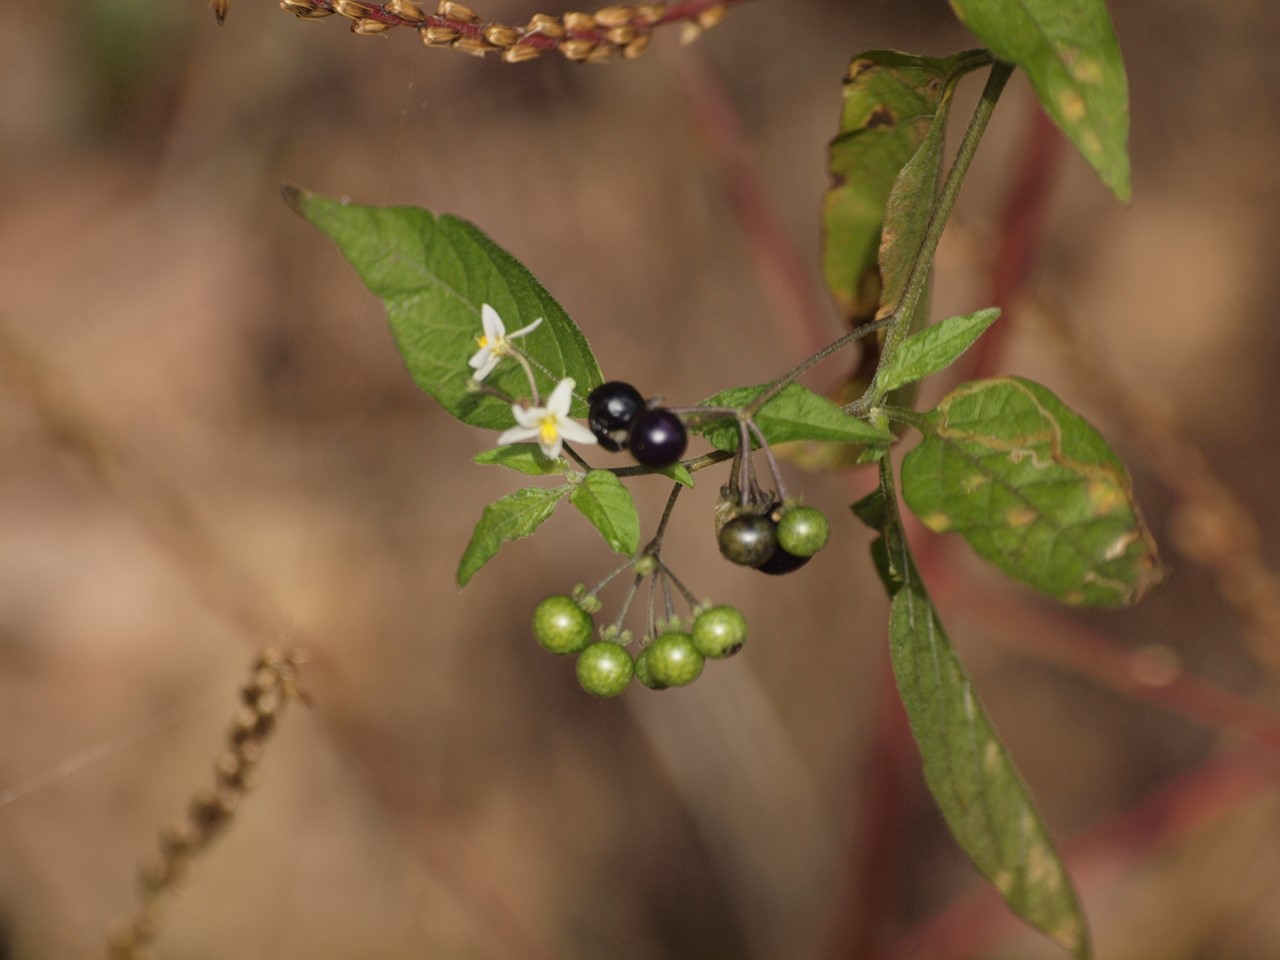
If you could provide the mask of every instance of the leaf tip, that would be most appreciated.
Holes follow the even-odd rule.
[[[280,188],[282,198],[287,206],[300,216],[306,217],[305,205],[311,194],[297,185],[289,183],[283,183]]]

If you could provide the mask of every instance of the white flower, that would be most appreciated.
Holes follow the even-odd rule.
[[[504,432],[498,439],[499,446],[536,439],[544,455],[551,460],[559,457],[564,440],[593,445],[598,440],[587,427],[568,418],[575,382],[572,378],[565,378],[558,383],[549,397],[545,407],[534,406],[526,408],[516,404],[511,407],[518,425]]]
[[[483,333],[475,339],[479,348],[469,360],[469,364],[475,371],[472,378],[477,381],[483,380],[498,364],[503,356],[508,355],[513,349],[510,344],[510,340],[527,335],[540,325],[542,317],[527,326],[507,336],[504,324],[496,310],[487,303],[482,305],[481,313]]]

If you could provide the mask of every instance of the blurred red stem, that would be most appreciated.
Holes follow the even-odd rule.
[[[1170,779],[1136,803],[1067,845],[1065,857],[1068,868],[1080,889],[1095,888],[1140,861],[1187,838],[1234,811],[1277,782],[1280,766],[1274,757],[1241,753],[1209,759],[1194,769]],[[957,899],[891,946],[881,960],[967,960],[988,950],[1008,934],[1023,928],[992,888],[985,883],[970,894]]]
[[[711,152],[731,204],[746,237],[757,276],[774,309],[806,354],[831,340],[832,329],[824,320],[832,311],[771,198],[771,190],[748,141],[739,113],[715,69],[697,48],[689,48],[675,60],[695,128]]]
[[[1009,308],[1028,279],[1037,254],[1047,209],[1050,189],[1057,164],[1061,138],[1053,124],[1033,99],[1030,106],[1031,119],[1017,167],[1016,178],[1006,199],[1000,226],[999,245],[992,264],[986,304],[998,306],[1003,310],[1002,321],[991,327],[975,346],[971,360],[971,375],[975,378],[989,377],[998,369],[1012,325]]]

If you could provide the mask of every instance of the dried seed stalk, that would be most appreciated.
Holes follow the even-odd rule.
[[[227,828],[235,812],[251,785],[265,745],[288,701],[303,698],[297,680],[297,667],[303,658],[297,653],[266,649],[255,659],[247,682],[240,689],[241,703],[228,730],[226,747],[214,761],[214,785],[200,789],[190,797],[186,814],[160,832],[157,853],[144,863],[139,872],[139,903],[133,915],[111,934],[108,944],[108,960],[143,960],[156,934],[160,896],[182,879],[194,859]]]
[[[682,42],[690,42],[724,19],[728,7],[743,0],[677,0],[671,3],[606,6],[594,12],[571,11],[558,16],[536,14],[520,27],[484,21],[475,11],[453,0],[440,0],[435,13],[429,13],[415,0],[278,0],[282,9],[302,19],[318,19],[336,14],[351,21],[351,31],[359,35],[380,35],[400,26],[418,30],[425,47],[448,47],[480,57],[496,52],[504,62],[515,63],[536,58],[546,52],[557,51],[570,60],[593,63],[638,57],[646,48],[655,28],[670,23],[682,24]],[[231,0],[210,0],[219,23],[225,17]]]

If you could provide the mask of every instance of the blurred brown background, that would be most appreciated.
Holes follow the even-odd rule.
[[[689,106],[724,84],[770,199],[814,284],[825,153],[849,56],[877,45],[941,55],[971,44],[943,2],[750,2],[688,50],[669,29],[638,62],[584,68],[551,58],[515,67],[422,48],[408,32],[356,39],[336,19],[305,24],[258,0],[235,0],[223,29],[199,3],[51,0],[7,19],[0,54],[0,958],[39,960],[100,955],[107,925],[131,910],[136,864],[209,773],[252,653],[263,641],[306,642],[314,709],[292,708],[234,825],[166,905],[159,954],[175,958],[812,958],[909,956],[898,938],[983,885],[953,846],[924,792],[884,687],[885,603],[866,563],[867,534],[845,513],[867,476],[788,474],[835,521],[834,543],[801,574],[768,582],[721,562],[710,532],[713,474],[680,506],[669,559],[697,592],[745,609],[753,631],[746,651],[685,690],[594,702],[528,636],[527,615],[538,598],[599,577],[613,561],[595,534],[565,512],[533,540],[511,545],[460,594],[452,572],[481,508],[520,479],[467,461],[493,441],[444,417],[404,374],[380,313],[333,247],[279,202],[282,181],[370,203],[415,203],[471,218],[531,268],[586,331],[606,373],[681,403],[776,374],[839,325],[825,313],[799,326],[763,280],[711,143]],[[1061,613],[998,579],[946,540],[932,544],[939,606],[1054,833],[1069,849],[1104,960],[1280,957],[1280,812],[1274,727],[1241,733],[1243,697],[1266,706],[1274,624],[1237,615],[1274,587],[1264,580],[1232,592],[1170,542],[1199,517],[1159,478],[1147,445],[1056,347],[1047,313],[1085,330],[1086,348],[1173,414],[1256,521],[1263,557],[1276,561],[1276,260],[1280,250],[1280,15],[1266,2],[1198,3],[1115,3],[1132,85],[1135,202],[1120,209],[1071,151],[1060,150],[999,368],[1040,378],[1101,425],[1128,462],[1173,576],[1137,610],[1105,615]],[[1002,103],[938,258],[937,316],[986,305],[1000,219],[1034,125],[1030,91],[1018,78]],[[923,956],[1042,957],[1055,952],[978,904]],[[1199,723],[1187,674],[1239,698]],[[519,24],[536,10],[521,0],[492,0],[483,16]],[[651,530],[666,488],[636,486]],[[249,637],[236,611],[268,627]]]

